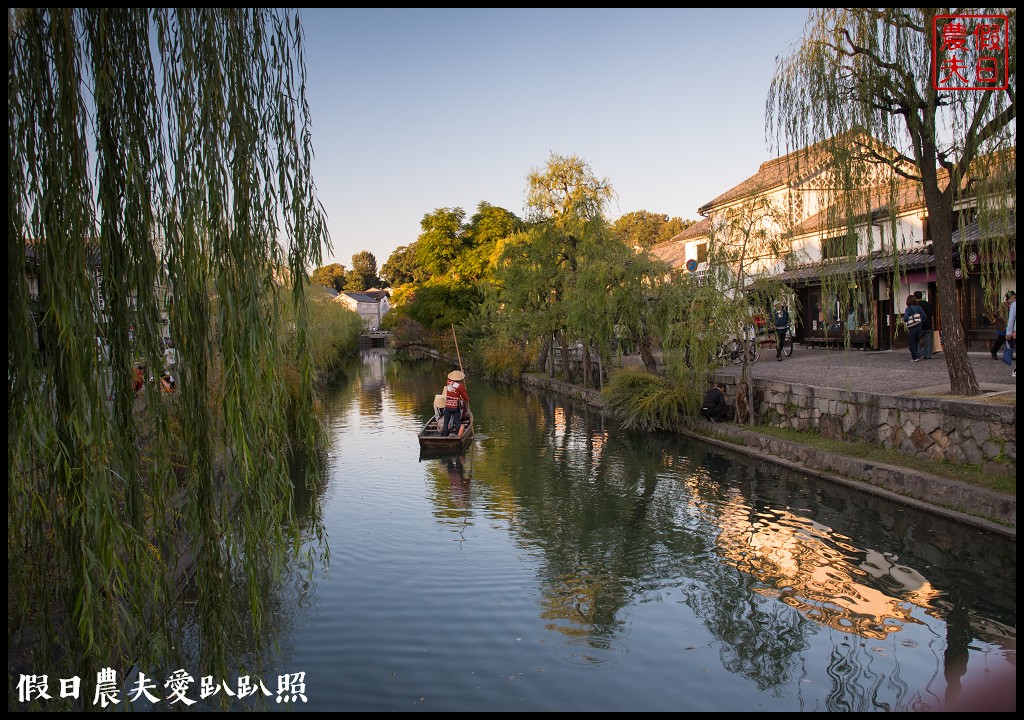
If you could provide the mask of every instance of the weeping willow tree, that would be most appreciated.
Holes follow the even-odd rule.
[[[707,247],[707,273],[699,282],[690,274],[679,283],[681,290],[672,301],[659,300],[659,312],[667,369],[685,391],[687,411],[696,416],[711,377],[719,366],[730,359],[722,354],[735,339],[741,348],[751,348],[750,342],[760,342],[754,323],[755,314],[767,316],[776,300],[792,306],[789,293],[781,282],[768,274],[781,257],[791,254],[786,213],[778,201],[766,193],[764,187],[750,187],[744,197],[715,211],[711,218]],[[737,421],[754,424],[753,386],[750,375],[751,353],[742,351],[739,356],[742,364],[739,387],[745,390],[745,403],[738,398],[737,407],[751,409],[748,414],[737,413]]]
[[[954,273],[979,272],[990,306],[998,303],[999,281],[1013,273],[1015,233],[1011,228],[1015,197],[1016,10],[1011,8],[848,8],[811,10],[802,42],[778,64],[766,104],[768,134],[792,147],[805,148],[819,142],[833,154],[833,184],[826,201],[833,209],[827,221],[835,236],[853,247],[877,206],[871,196],[880,194],[889,210],[888,236],[881,244],[895,259],[896,298],[900,298],[897,216],[903,183],[911,182],[925,204],[934,252],[943,341],[952,394],[975,395],[980,389],[968,357]],[[952,237],[976,212],[981,232],[979,254],[986,260],[977,271],[954,249]],[[960,86],[992,79],[980,89],[948,89],[944,79],[953,71],[966,73]],[[838,282],[857,282],[852,273]]]
[[[98,669],[171,671],[181,644],[180,585],[193,576],[202,672],[227,680],[230,652],[238,636],[260,645],[265,627],[263,596],[290,548],[299,541],[286,448],[309,449],[319,440],[308,351],[305,268],[316,266],[329,239],[311,175],[312,154],[300,22],[289,13],[266,9],[9,9],[8,300],[8,472],[9,656],[9,698],[15,697],[12,666],[53,678],[79,676],[88,699]],[[134,364],[162,368],[161,313],[168,313],[177,355],[177,390],[172,400],[152,382],[137,396],[132,386]],[[290,402],[282,373],[285,334],[299,374],[298,403]],[[292,303],[290,327],[282,333],[280,302]],[[109,356],[96,354],[98,336],[109,343]]]
[[[776,201],[758,189],[739,202],[723,210],[713,222],[708,245],[708,261],[712,271],[710,280],[721,292],[715,312],[720,330],[739,340],[744,351],[751,343],[761,342],[752,321],[755,314],[770,318],[771,309],[777,300],[790,305],[782,284],[766,273],[780,258],[789,254],[786,214]],[[750,374],[751,354],[745,350],[741,355],[741,381],[737,391],[746,391],[746,403],[737,399],[737,408],[747,407],[748,413],[737,412],[737,421],[753,425],[755,421],[753,390]]]
[[[552,152],[544,168],[532,170],[527,179],[527,219],[530,225],[527,231],[518,235],[504,246],[496,264],[496,277],[501,289],[497,302],[502,307],[502,314],[530,314],[525,322],[540,335],[535,339],[547,346],[553,336],[557,336],[564,362],[563,368],[567,382],[575,382],[570,356],[570,346],[576,341],[584,341],[584,368],[588,360],[589,338],[574,336],[567,323],[567,300],[577,282],[586,247],[608,235],[604,231],[604,208],[616,195],[607,179],[596,177],[588,163],[576,156],[563,156]],[[548,351],[542,351],[540,361],[546,360]]]

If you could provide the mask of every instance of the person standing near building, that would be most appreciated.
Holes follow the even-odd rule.
[[[1009,347],[1015,348],[1016,304],[1015,293],[1012,293],[1010,307],[1009,307],[1006,331],[1006,342]],[[1012,367],[1011,378],[1016,378],[1016,368]]]
[[[789,326],[789,318],[788,309],[781,302],[777,302],[774,313],[774,324],[777,337],[777,361],[783,361],[783,346]]]
[[[931,303],[923,298],[923,291],[916,291],[914,295],[916,299],[916,303],[924,312],[924,318],[922,324],[922,339],[923,359],[930,359],[932,355],[933,341],[933,307]]]
[[[991,355],[993,360],[1001,360],[999,354],[1006,339],[1006,324],[1008,317],[1009,306],[1011,302],[1015,297],[1015,291],[1008,291],[1005,295],[1003,301],[994,313],[987,314],[987,318],[994,324],[996,332],[996,336],[991,347]]]
[[[924,311],[916,302],[916,297],[910,294],[906,299],[906,309],[903,316],[903,321],[906,327],[909,347],[913,362],[918,362],[921,358],[922,353],[919,348],[922,335],[922,331],[924,319]]]

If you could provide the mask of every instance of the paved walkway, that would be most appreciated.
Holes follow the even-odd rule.
[[[949,376],[944,352],[935,354],[928,360],[912,362],[908,350],[872,351],[811,348],[797,344],[791,357],[776,362],[774,350],[766,347],[758,361],[750,366],[752,378],[773,379],[816,387],[844,389],[890,395],[913,394],[948,394],[950,390]],[[995,394],[1016,396],[1016,379],[1011,376],[1011,368],[1002,362],[993,360],[988,352],[969,352],[969,357],[984,397],[991,397]],[[719,374],[739,376],[741,369],[740,365],[730,365],[718,370]]]

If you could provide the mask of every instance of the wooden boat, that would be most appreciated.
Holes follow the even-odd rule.
[[[444,454],[451,453],[462,454],[468,446],[473,436],[473,417],[471,411],[466,410],[463,414],[458,433],[451,433],[446,437],[441,435],[441,428],[443,424],[443,418],[439,418],[436,414],[428,420],[418,435],[421,450],[421,454]]]

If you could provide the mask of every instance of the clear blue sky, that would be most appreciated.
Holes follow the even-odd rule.
[[[462,207],[468,220],[482,200],[523,216],[527,173],[544,167],[551,152],[582,157],[598,178],[607,178],[619,196],[609,219],[638,209],[698,220],[697,208],[756,172],[761,162],[774,157],[765,139],[765,103],[777,56],[788,54],[802,35],[807,9],[303,9],[300,14],[306,38],[307,94],[313,119],[314,178],[327,215],[333,250],[323,263],[338,262],[350,268],[352,254],[368,249],[381,267],[396,248],[416,242],[422,218],[436,209]]]

